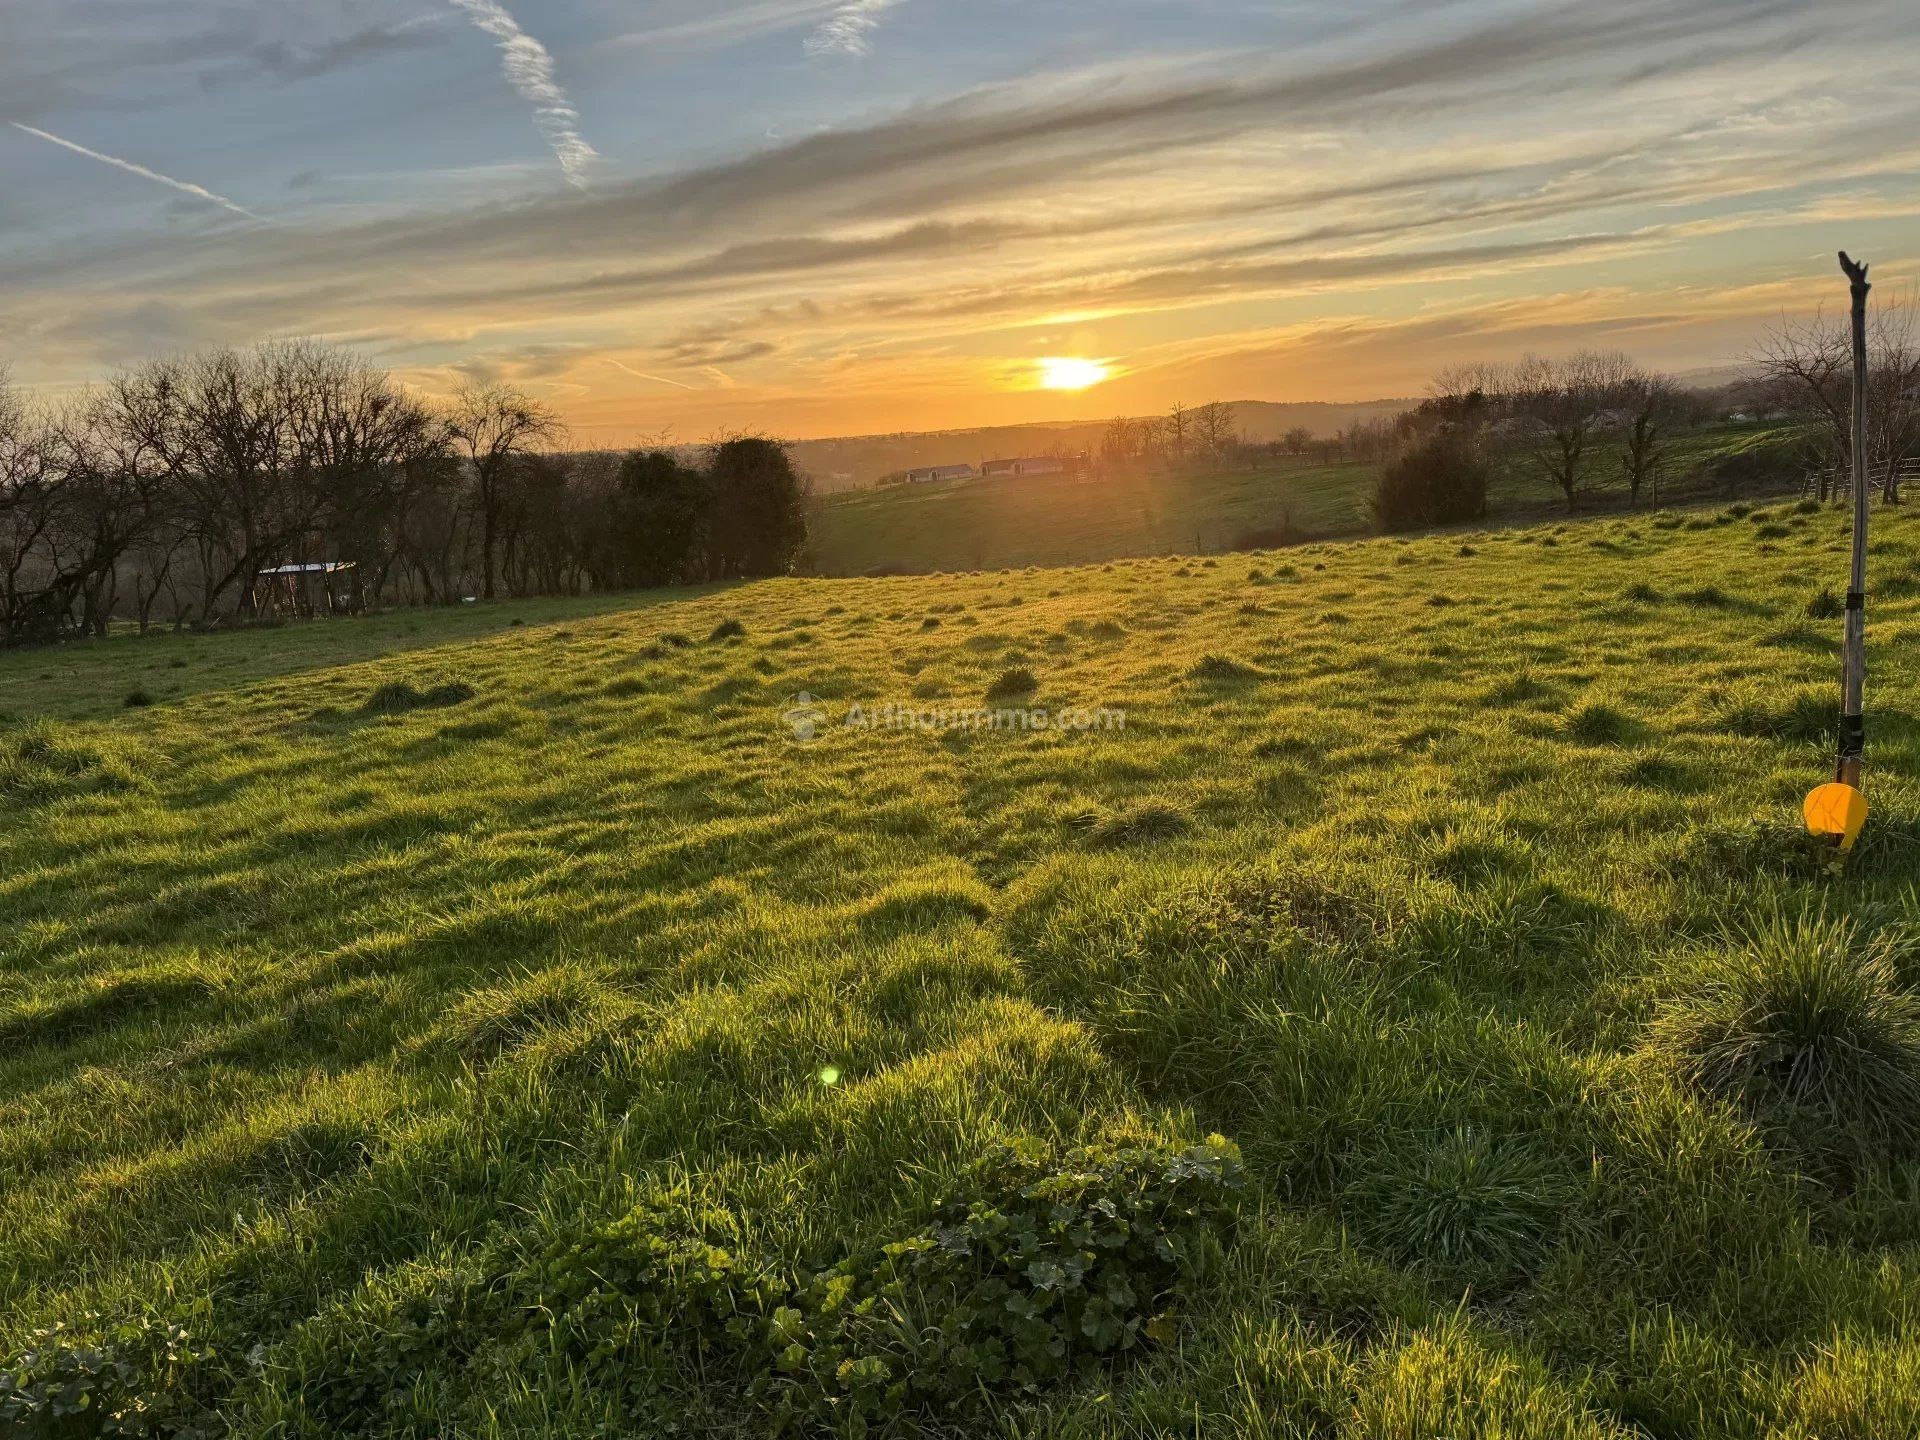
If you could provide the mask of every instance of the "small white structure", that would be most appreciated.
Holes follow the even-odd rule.
[[[1066,469],[1066,463],[1058,457],[1025,457],[1012,459],[998,459],[984,462],[980,469],[983,476],[1007,476],[1020,477],[1062,474]]]
[[[255,614],[291,614],[301,616],[357,612],[361,607],[356,561],[328,561],[324,562],[284,564],[258,571],[252,586],[251,602]]]
[[[972,465],[960,464],[917,468],[908,470],[906,476],[907,483],[914,484],[932,483],[941,481],[970,478],[976,474]]]

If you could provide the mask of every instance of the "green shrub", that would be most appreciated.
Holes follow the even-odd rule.
[[[1823,1145],[1829,1140],[1868,1150],[1911,1151],[1920,1137],[1920,999],[1899,979],[1897,938],[1888,934],[1866,935],[1852,921],[1803,916],[1795,921],[1779,920],[1732,937],[1729,947],[1700,958],[1683,992],[1664,1005],[1654,1020],[1653,1041],[1687,1084],[1739,1104]]]
[[[1426,528],[1478,519],[1486,514],[1490,471],[1477,446],[1469,438],[1453,433],[1441,433],[1420,441],[1385,468],[1378,479],[1371,502],[1374,516],[1383,530],[1394,531]]]

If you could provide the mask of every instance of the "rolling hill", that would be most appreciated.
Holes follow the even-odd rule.
[[[1895,1435],[1920,1421],[1914,1162],[1920,1007],[1908,920],[1920,850],[1920,522],[1879,516],[1872,621],[1873,827],[1844,869],[1798,830],[1798,797],[1828,769],[1844,521],[1812,506],[1741,506],[1453,536],[957,577],[774,581],[717,591],[491,605],[219,636],[154,636],[0,658],[0,1408],[17,1433],[247,1436],[829,1435],[1542,1437]]]
[[[911,432],[792,441],[789,449],[821,495],[871,487],[884,476],[912,468],[951,464],[979,465],[983,460],[1041,454],[1097,451],[1108,420],[1020,424],[940,432]],[[1413,401],[1384,399],[1349,403],[1240,401],[1231,404],[1235,426],[1245,438],[1259,443],[1277,439],[1296,426],[1303,426],[1318,436],[1331,436],[1357,420],[1397,416]]]
[[[1380,467],[1360,462],[1325,464],[1302,458],[1263,459],[1260,467],[1218,471],[972,478],[827,495],[814,504],[809,566],[817,574],[847,576],[1085,564],[1126,557],[1212,553],[1259,548],[1292,539],[1356,536],[1373,528],[1371,500]],[[1791,429],[1761,424],[1722,424],[1674,438],[1662,499],[1672,503],[1775,495],[1798,486],[1801,476],[1799,439]],[[1492,523],[1536,522],[1565,511],[1558,493],[1516,462],[1498,471],[1488,497]],[[1617,457],[1603,449],[1588,467],[1595,481],[1610,486],[1618,469]],[[1596,510],[1624,504],[1617,487],[1587,502]]]

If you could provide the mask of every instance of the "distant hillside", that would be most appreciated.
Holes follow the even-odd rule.
[[[1097,563],[1124,557],[1211,553],[1275,545],[1291,539],[1359,534],[1370,528],[1375,465],[1288,458],[1266,459],[1259,467],[1210,472],[966,479],[828,495],[813,505],[811,564],[816,573],[830,575],[974,570]],[[1798,483],[1798,445],[1791,432],[1764,425],[1718,425],[1674,440],[1662,502],[1757,496]],[[1494,478],[1488,520],[1502,524],[1561,515],[1564,502],[1538,475],[1511,465]],[[1606,456],[1594,461],[1594,480],[1608,482],[1618,465]],[[1621,504],[1618,488],[1587,499],[1596,508]]]
[[[830,438],[795,442],[790,447],[796,460],[811,477],[819,494],[869,487],[888,473],[924,466],[980,462],[989,459],[1097,448],[1108,421],[1041,423],[938,432],[919,432]],[[1249,440],[1275,440],[1294,427],[1304,426],[1318,436],[1331,435],[1358,420],[1399,413],[1414,403],[1400,398],[1345,403],[1234,402],[1236,424]]]

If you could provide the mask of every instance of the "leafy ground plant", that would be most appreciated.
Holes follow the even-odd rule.
[[[35,1332],[0,1377],[0,1433],[32,1440],[79,1440],[83,1437],[150,1437],[155,1440],[212,1440],[228,1432],[216,1409],[215,1353],[179,1324],[150,1316],[116,1318],[88,1315],[73,1322],[60,1322]]]

